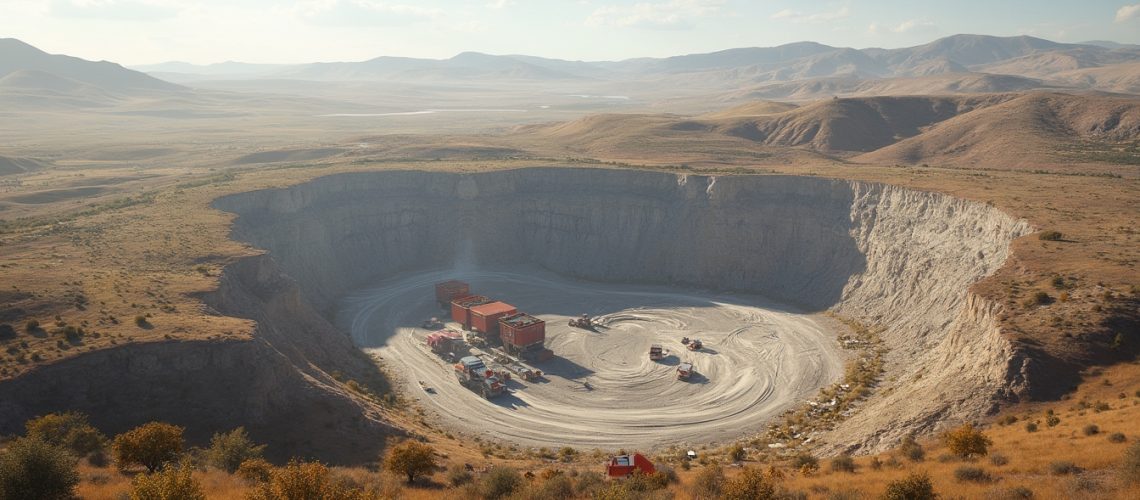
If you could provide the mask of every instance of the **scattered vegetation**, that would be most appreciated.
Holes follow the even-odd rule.
[[[969,465],[964,465],[955,469],[954,476],[958,481],[966,482],[985,483],[993,481],[993,477],[981,467]]]
[[[406,477],[408,484],[412,484],[417,476],[431,473],[437,467],[434,450],[429,446],[413,440],[408,440],[400,444],[393,446],[384,460],[384,469]]]
[[[23,437],[12,442],[0,456],[0,500],[24,500],[29,499],[60,500],[72,498],[74,490],[80,479],[77,469],[77,461],[64,448],[50,444],[38,438]]]
[[[1059,241],[1063,239],[1063,235],[1061,232],[1053,230],[1047,230],[1039,233],[1038,238],[1044,241]]]
[[[988,447],[992,444],[992,440],[986,436],[979,430],[975,429],[972,424],[966,424],[962,426],[947,432],[942,435],[943,442],[952,453],[960,457],[966,458],[976,456],[985,456],[988,452]]]
[[[883,496],[883,500],[932,500],[936,498],[932,483],[929,476],[923,472],[915,472],[902,479],[890,482],[887,486]]]
[[[249,439],[243,427],[239,427],[228,433],[217,433],[212,437],[210,446],[206,451],[206,459],[210,465],[230,473],[236,472],[244,462],[261,458],[265,447],[264,445],[257,445]]]
[[[100,432],[88,423],[87,416],[79,413],[69,412],[67,413],[56,413],[45,415],[25,422],[26,436],[42,440],[52,445],[61,447],[80,457],[102,450],[107,438]]]
[[[168,467],[160,471],[138,475],[132,482],[131,500],[206,500],[201,483],[192,476],[193,468],[188,462],[177,466]]]
[[[1121,466],[1121,476],[1124,481],[1129,484],[1135,484],[1140,483],[1140,442],[1136,442],[1129,446],[1122,459]]]
[[[183,449],[183,436],[184,428],[160,422],[150,422],[115,437],[112,446],[113,456],[120,468],[125,468],[135,465],[143,466],[151,473],[157,471],[167,463],[176,460]]]

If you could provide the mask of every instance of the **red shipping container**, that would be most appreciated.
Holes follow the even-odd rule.
[[[516,313],[517,309],[509,304],[501,302],[491,302],[470,308],[471,330],[482,333],[489,337],[497,337],[499,334],[499,319],[504,316]]]
[[[454,299],[451,304],[451,314],[452,320],[461,323],[464,329],[471,329],[471,323],[470,308],[476,306],[493,302],[490,298],[479,295],[471,295]]]
[[[535,344],[542,344],[545,339],[545,322],[542,320],[525,313],[517,313],[500,318],[500,336],[504,345],[512,346],[518,350]]]
[[[469,285],[464,282],[456,280],[450,280],[448,281],[439,283],[435,285],[435,292],[437,301],[441,304],[447,304],[456,298],[463,297],[470,295]]]

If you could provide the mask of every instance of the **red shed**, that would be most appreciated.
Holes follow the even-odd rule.
[[[505,316],[499,319],[500,329],[500,336],[504,346],[510,351],[518,352],[534,345],[542,345],[545,339],[545,322],[542,320],[525,313],[517,313]]]
[[[449,280],[435,285],[435,293],[437,302],[439,302],[441,306],[445,306],[450,303],[454,299],[470,295],[469,285],[464,282],[456,280]]]
[[[631,455],[623,455],[612,457],[607,467],[607,475],[612,478],[628,476],[636,470],[641,471],[644,475],[653,474],[656,470],[654,464],[641,454],[637,453]]]
[[[495,337],[499,336],[499,320],[501,317],[516,313],[517,309],[509,304],[501,302],[491,302],[470,308],[471,326],[472,330],[483,334],[488,337]]]
[[[470,308],[476,306],[493,302],[490,298],[479,295],[470,295],[452,300],[451,305],[451,319],[462,324],[464,329],[471,329],[471,323]]]

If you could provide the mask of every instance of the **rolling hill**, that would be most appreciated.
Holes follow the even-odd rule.
[[[0,78],[19,71],[33,71],[43,73],[97,87],[109,92],[134,93],[141,91],[182,91],[183,87],[163,81],[140,72],[127,69],[117,64],[105,61],[95,62],[69,56],[49,54],[18,40],[8,38],[0,40]]]

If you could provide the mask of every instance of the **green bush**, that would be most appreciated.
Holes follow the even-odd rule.
[[[40,323],[35,319],[29,319],[25,324],[25,331],[29,333],[34,333],[40,330]]]
[[[472,482],[474,478],[473,474],[467,470],[465,466],[461,464],[453,464],[448,470],[446,476],[446,480],[449,485],[453,487],[458,487]]]
[[[77,460],[62,447],[52,445],[40,439],[24,437],[17,439],[9,445],[6,452],[0,454],[0,500],[14,500],[37,499],[51,500],[72,498],[74,489],[80,479],[77,470]]]
[[[1090,424],[1083,427],[1082,431],[1084,435],[1088,436],[1097,435],[1100,431],[1098,426],[1094,424]]]
[[[192,468],[188,463],[175,467],[169,467],[164,470],[152,473],[139,475],[132,481],[131,500],[206,500],[201,483],[192,476]]]
[[[850,456],[845,454],[834,457],[830,460],[830,470],[833,472],[841,472],[854,473],[856,469],[854,459]]]
[[[360,498],[360,491],[354,491],[344,484],[334,480],[328,467],[318,462],[304,462],[294,459],[285,466],[271,470],[269,480],[262,483],[248,496],[248,500],[306,500],[310,499],[333,500],[349,500]]]
[[[11,325],[3,322],[0,326],[0,340],[15,338],[17,332]]]
[[[928,475],[924,472],[913,472],[905,478],[890,482],[887,486],[882,498],[885,500],[933,500],[937,497],[934,492],[932,483]]]
[[[1027,432],[1032,433],[1033,433],[1038,431],[1038,427],[1037,423],[1033,422],[1027,422],[1025,427]]]
[[[86,415],[74,412],[48,414],[25,422],[26,436],[40,439],[50,444],[65,448],[80,457],[102,450],[106,442],[106,437],[89,423]]]
[[[515,469],[508,467],[496,467],[484,477],[480,484],[479,490],[482,496],[490,500],[495,500],[509,496],[522,485],[523,480],[521,475]]]
[[[1109,435],[1108,440],[1113,443],[1122,443],[1126,441],[1126,437],[1123,433],[1117,432]]]
[[[1054,475],[1066,475],[1079,473],[1081,469],[1072,462],[1068,461],[1055,461],[1049,464],[1050,473]]]
[[[913,435],[908,435],[901,442],[898,449],[901,454],[913,462],[920,462],[924,460],[925,456],[925,452],[923,448],[915,439]]]
[[[791,465],[794,469],[814,471],[819,469],[819,462],[817,458],[806,452],[803,452],[796,455],[792,460]]]
[[[212,437],[210,446],[206,451],[206,460],[212,466],[232,474],[237,471],[244,461],[261,458],[266,445],[256,445],[249,439],[244,427],[239,427],[228,433],[217,433]]]
[[[729,451],[729,456],[733,462],[739,462],[744,461],[747,455],[745,450],[742,445],[736,444]]]
[[[992,481],[993,479],[990,474],[980,467],[967,465],[965,466],[961,466],[955,469],[954,474],[955,478],[959,481],[981,483],[987,483]]]
[[[1039,239],[1045,241],[1059,241],[1063,239],[1063,235],[1061,232],[1053,230],[1043,231],[1043,232],[1039,234]]]
[[[115,437],[112,443],[112,449],[115,460],[121,469],[134,465],[141,465],[152,473],[161,468],[167,463],[175,460],[182,451],[183,447],[183,436],[184,428],[160,422],[150,422]]]
[[[998,453],[992,453],[989,457],[991,464],[998,466],[1003,466],[1009,464],[1009,459],[1005,455]]]

